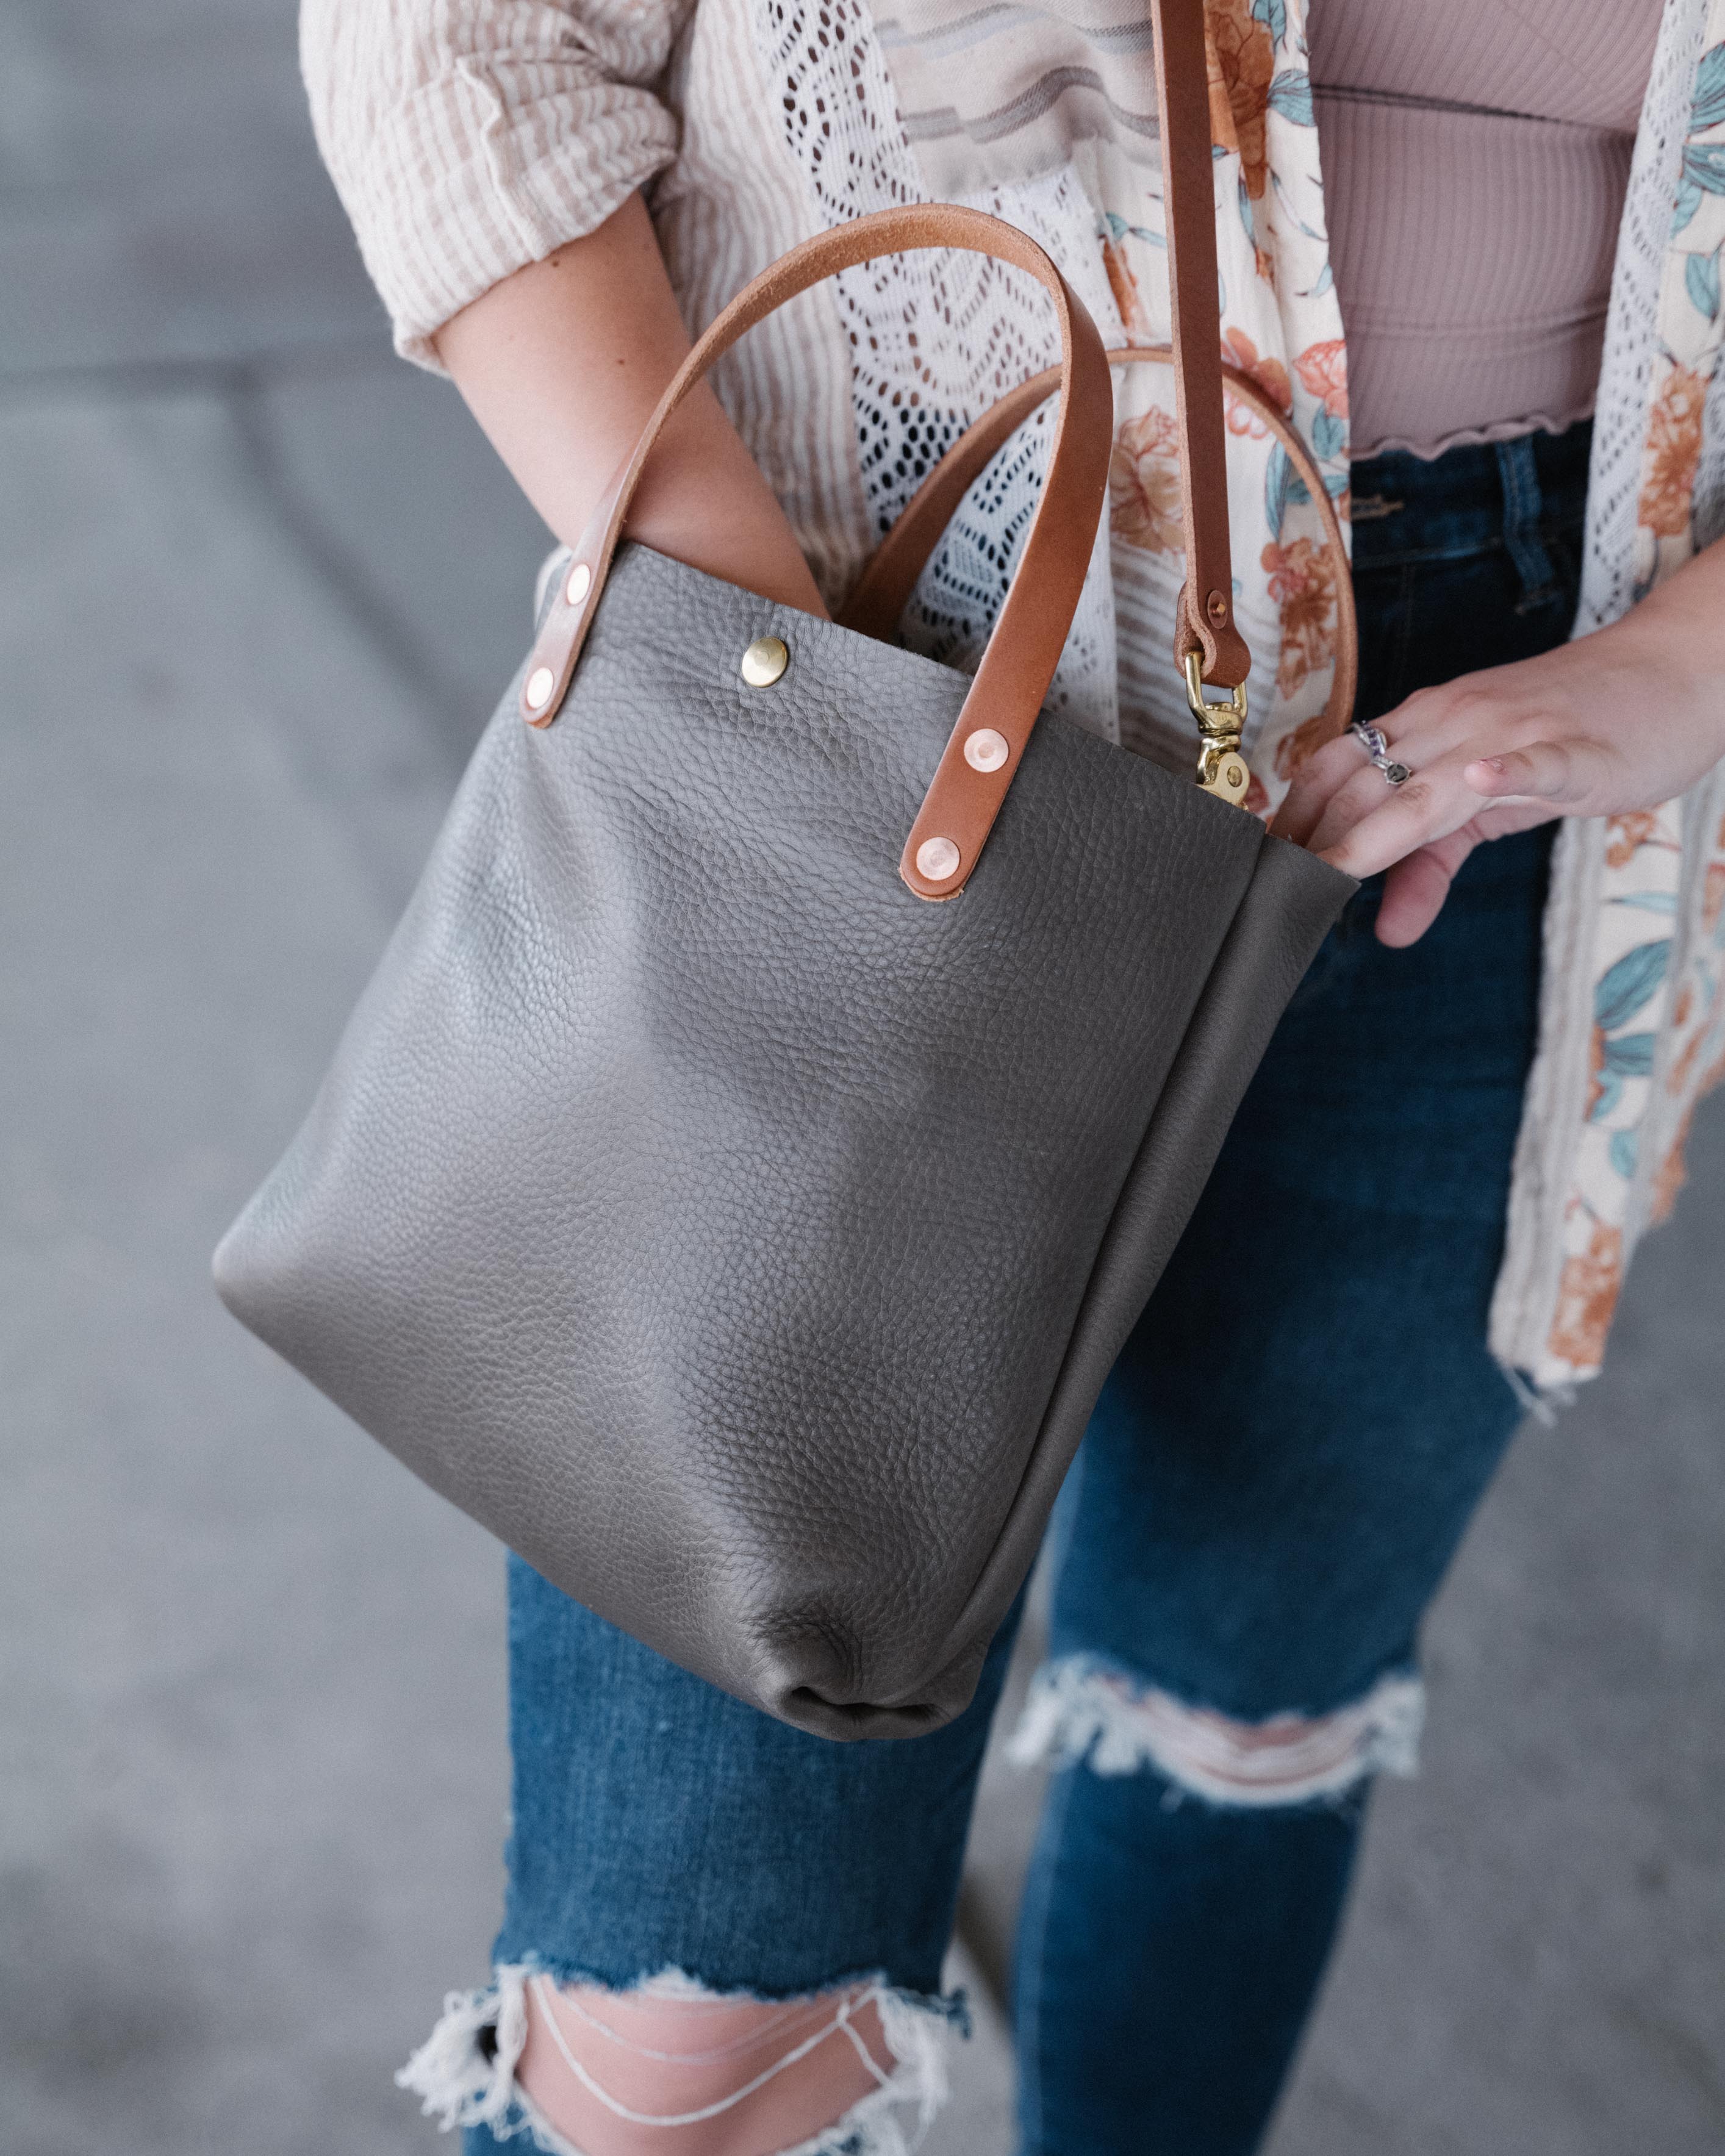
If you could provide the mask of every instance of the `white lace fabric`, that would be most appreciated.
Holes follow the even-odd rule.
[[[841,272],[834,281],[845,334],[852,355],[852,397],[860,474],[876,537],[890,531],[919,485],[967,428],[1007,391],[1059,358],[1053,313],[1042,288],[1009,264],[945,249],[887,257]],[[929,200],[915,154],[897,120],[895,93],[872,17],[858,0],[752,0],[762,70],[785,115],[786,136],[823,223],[832,228],[871,212]],[[1045,413],[1026,421],[975,484],[923,574],[902,626],[906,642],[927,655],[973,671],[985,644],[1041,492],[1049,435]],[[1045,247],[1090,311],[1106,344],[1125,339],[1096,243],[1097,212],[1070,165],[1026,184],[991,187],[968,198],[968,204],[1006,219]],[[1050,705],[1111,741],[1119,739],[1119,706],[1106,531],[1100,535]]]

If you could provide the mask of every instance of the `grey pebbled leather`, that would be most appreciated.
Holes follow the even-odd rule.
[[[966,1706],[989,1639],[1024,1577],[1102,1379],[1178,1237],[1286,1000],[1353,885],[1152,763],[1045,717],[967,891],[946,905],[919,901],[899,879],[898,855],[969,685],[964,676],[629,547],[618,555],[563,713],[544,733],[521,725],[512,687],[480,744],[418,890],[293,1146],[217,1251],[217,1284],[229,1308],[404,1461],[575,1598],[710,1681],[801,1727],[837,1738],[916,1735]],[[764,633],[786,640],[791,664],[773,687],[745,687],[738,659]]]

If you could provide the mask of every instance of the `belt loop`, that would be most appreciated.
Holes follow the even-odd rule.
[[[1504,501],[1503,540],[1521,580],[1522,595],[1515,610],[1521,614],[1558,598],[1562,595],[1556,572],[1540,536],[1543,507],[1532,435],[1524,434],[1494,445]]]

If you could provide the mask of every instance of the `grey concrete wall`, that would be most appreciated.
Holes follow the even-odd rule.
[[[495,1912],[505,1779],[498,1554],[225,1319],[206,1286],[208,1247],[292,1127],[407,890],[470,742],[524,640],[527,582],[545,538],[445,388],[400,366],[311,149],[295,74],[289,0],[13,0],[0,13],[0,2151],[17,2156],[379,2156],[438,2145],[388,2076],[451,1986],[480,1976]],[[1725,2035],[1719,2011],[1722,1568],[1725,1121],[1699,1125],[1693,1188],[1635,1278],[1611,1373],[1556,1428],[1527,1432],[1482,1514],[1432,1626],[1433,1715],[1423,1779],[1383,1793],[1347,1939],[1274,2143],[1274,2156],[1447,2156],[1462,2151],[1699,2156],[1725,2141]],[[994,1761],[988,1768],[966,1910],[980,1967],[999,1960],[1036,1795]],[[987,2010],[932,2149],[1004,2156],[1010,2058]]]

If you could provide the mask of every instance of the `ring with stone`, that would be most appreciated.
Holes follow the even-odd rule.
[[[1391,757],[1388,741],[1379,727],[1368,722],[1356,721],[1352,723],[1350,730],[1365,750],[1370,761],[1382,773],[1389,787],[1396,788],[1404,784],[1412,775],[1409,767]]]

